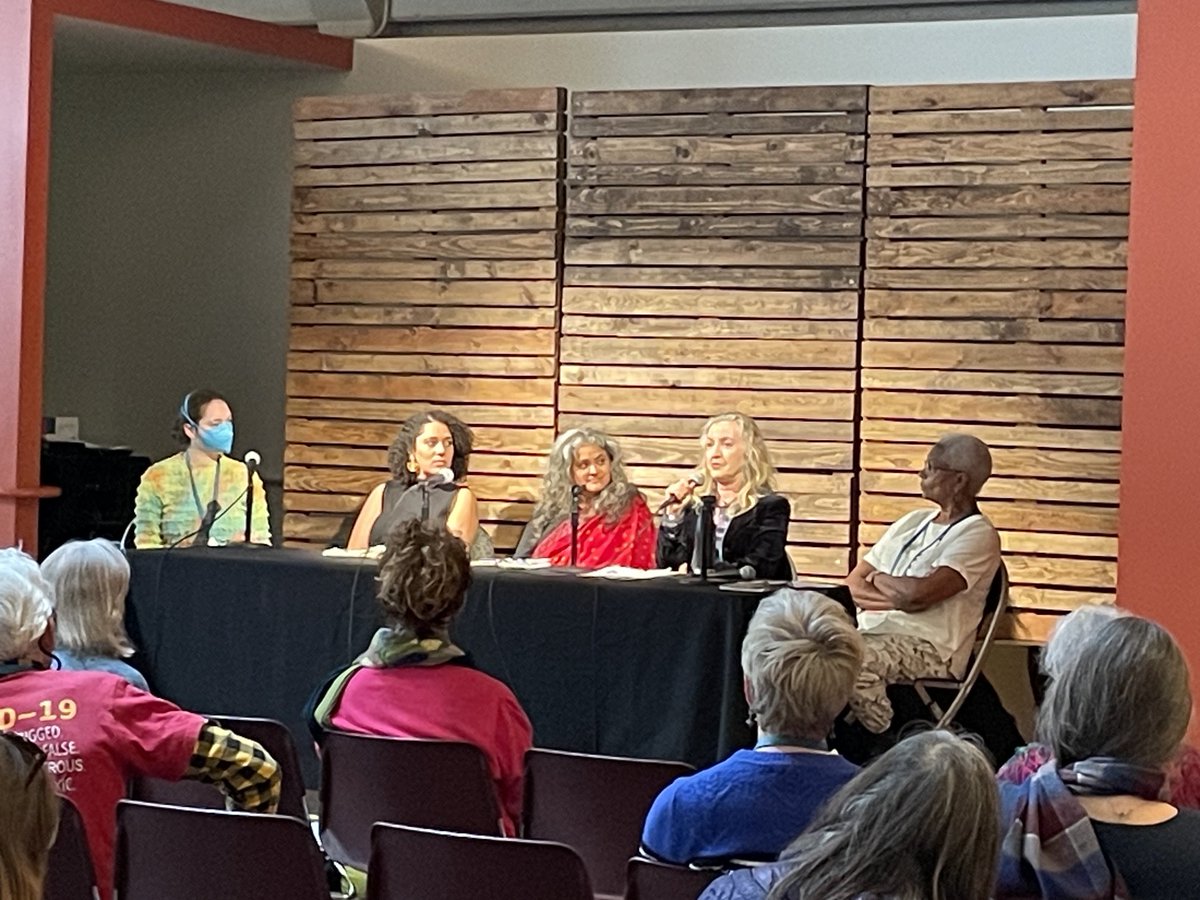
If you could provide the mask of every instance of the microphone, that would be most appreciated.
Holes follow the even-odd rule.
[[[192,546],[204,546],[208,544],[211,529],[218,514],[221,510],[219,503],[215,500],[211,500],[208,504]]]
[[[744,581],[751,581],[756,579],[757,575],[756,569],[750,565],[743,565],[738,570],[739,578]]]
[[[253,481],[254,475],[261,461],[261,456],[257,451],[252,450],[245,452],[244,459],[247,469],[246,508],[244,543],[248,544],[252,543],[252,533],[254,496]]]
[[[573,568],[577,566],[578,550],[578,538],[580,511],[580,502],[584,487],[578,484],[573,484],[571,490],[572,501],[570,515],[571,540],[570,547],[570,564]]]
[[[447,467],[439,470],[426,480],[431,486],[435,486],[443,484],[453,484],[456,480],[455,474],[452,468]]]
[[[695,471],[686,479],[686,485],[690,488],[687,493],[682,497],[677,497],[669,494],[667,498],[660,504],[656,511],[656,515],[661,514],[671,505],[682,501],[704,482],[704,477],[701,472]]]

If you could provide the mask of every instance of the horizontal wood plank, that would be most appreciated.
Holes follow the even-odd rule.
[[[961,318],[974,319],[1018,318],[1107,320],[1124,320],[1125,295],[1119,292],[1051,291],[911,291],[866,290],[865,295],[865,312],[867,317]]]
[[[293,104],[293,117],[298,120],[365,118],[387,116],[412,116],[482,114],[535,111],[552,112],[565,108],[565,90],[561,88],[485,89],[444,93],[419,93],[372,95],[335,95],[298,98]]]
[[[1085,373],[1120,374],[1123,368],[1123,349],[1115,346],[1077,346],[1049,343],[1044,344],[1021,342],[962,343],[945,341],[909,342],[870,340],[862,345],[863,368],[937,369],[942,370],[955,369],[1004,372]]]
[[[593,364],[670,365],[695,365],[699,359],[710,365],[775,366],[800,369],[817,368],[853,369],[857,354],[855,343],[850,341],[792,341],[761,338],[756,340],[729,338],[680,338],[676,339],[633,337],[621,338],[564,336],[561,340],[560,359],[562,363]]]
[[[866,109],[867,91],[866,86],[829,86],[720,88],[673,90],[601,91],[573,92],[571,98],[572,117],[638,115],[678,115],[715,113],[763,113],[820,112],[833,110],[860,111]]]
[[[1101,398],[1047,397],[910,393],[865,389],[862,394],[862,415],[867,418],[931,420],[937,418],[966,423],[970,422],[1120,427],[1120,399]]]
[[[464,328],[401,327],[324,325],[302,326],[298,325],[291,328],[291,347],[296,350],[335,351],[423,352],[433,354],[454,354],[552,356],[555,348],[555,332],[547,329],[507,329],[487,330]]]
[[[857,293],[853,291],[800,291],[604,288],[568,287],[563,290],[562,307],[564,313],[580,315],[661,316],[718,314],[723,318],[780,319],[856,319],[858,311]]]
[[[953,110],[1022,107],[1064,107],[1093,105],[1106,106],[1124,106],[1133,103],[1133,81],[1128,79],[1060,81],[884,86],[871,86],[869,108],[874,113],[891,111],[948,109]]]

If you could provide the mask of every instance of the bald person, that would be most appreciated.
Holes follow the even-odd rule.
[[[864,663],[849,705],[857,718],[871,732],[882,733],[891,725],[892,709],[886,694],[887,684],[924,677],[960,677],[966,666],[992,580],[1000,564],[1000,541],[994,526],[979,510],[975,499],[992,472],[991,456],[986,444],[972,435],[957,433],[943,436],[930,450],[919,476],[922,496],[939,508],[914,510],[893,523],[846,579],[859,611],[858,618],[865,645]]]

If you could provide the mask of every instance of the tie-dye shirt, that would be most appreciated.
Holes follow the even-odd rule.
[[[135,512],[136,522],[135,546],[140,549],[168,547],[200,529],[205,508],[214,497],[214,482],[217,477],[218,465],[192,463],[190,471],[183,451],[151,465],[143,475],[137,491]],[[243,541],[245,531],[247,468],[243,462],[223,455],[219,460],[219,478],[215,498],[220,508],[210,531],[211,542],[221,544]],[[271,539],[265,490],[256,472],[254,479],[253,541],[270,545]]]

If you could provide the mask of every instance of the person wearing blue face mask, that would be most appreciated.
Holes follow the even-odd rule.
[[[245,540],[247,465],[229,456],[233,444],[234,428],[232,412],[225,398],[211,390],[198,390],[183,397],[173,433],[183,450],[150,466],[143,475],[137,492],[135,515],[135,546],[140,549],[168,547],[180,542],[191,543],[190,536],[197,534],[202,542],[223,544]],[[258,474],[254,475],[253,543],[271,544],[265,491]]]

